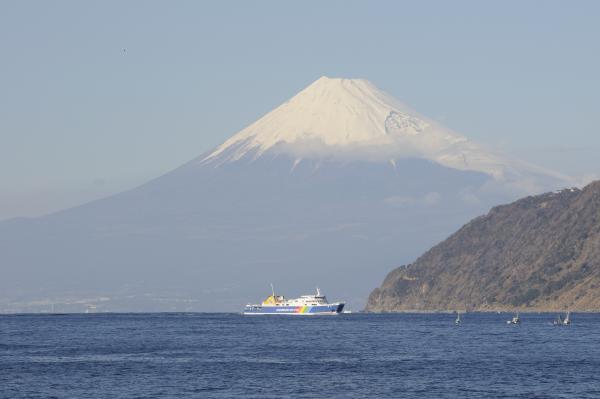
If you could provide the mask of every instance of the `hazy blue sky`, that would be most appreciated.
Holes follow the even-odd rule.
[[[321,76],[366,78],[422,113],[473,139],[551,169],[575,175],[600,175],[600,130],[597,123],[600,100],[600,2],[517,1],[511,2],[453,1],[379,1],[288,2],[276,1],[152,2],[0,1],[0,218],[43,213],[130,187],[163,173],[203,153]]]

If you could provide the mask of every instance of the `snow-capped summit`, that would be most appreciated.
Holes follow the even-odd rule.
[[[267,152],[284,153],[298,160],[306,158],[334,158],[388,162],[407,157],[423,158],[454,169],[483,172],[497,179],[519,179],[526,171],[538,174],[552,174],[539,168],[492,153],[466,138],[417,113],[382,91],[366,80],[321,77],[289,100],[233,136],[204,158],[200,162],[219,164],[249,157],[253,160]]]
[[[246,142],[233,157],[234,158],[249,150],[255,148],[263,152],[281,143],[296,144],[301,141],[318,140],[325,146],[342,147],[378,142],[386,139],[385,120],[396,107],[390,105],[390,99],[366,80],[358,79],[344,79],[321,77],[295,96],[228,140],[213,153],[210,158],[217,156],[235,144]]]

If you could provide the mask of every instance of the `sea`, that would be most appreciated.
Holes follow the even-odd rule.
[[[0,315],[0,398],[427,398],[600,398],[600,314],[572,314],[572,326],[552,327],[556,314],[521,314],[521,325],[506,325],[512,314],[482,313],[463,313],[461,325],[455,325],[453,314],[344,314],[336,316],[245,316],[238,314],[158,313],[154,314],[44,314]]]

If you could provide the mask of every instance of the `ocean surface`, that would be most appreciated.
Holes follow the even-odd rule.
[[[452,314],[351,314],[336,316],[243,316],[235,314],[162,314],[0,315],[0,398],[325,398],[600,398],[600,314],[572,314],[573,325],[566,327],[552,327],[553,314],[522,314],[522,325],[507,325],[510,314],[465,314],[461,325],[455,326]]]

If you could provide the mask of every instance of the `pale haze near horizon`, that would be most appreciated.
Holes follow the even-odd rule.
[[[365,78],[420,112],[474,140],[546,168],[587,180],[600,174],[600,140],[596,120],[600,88],[600,28],[597,23],[600,7],[596,2],[559,3],[511,2],[494,5],[471,2],[444,3],[440,2],[336,2],[322,3],[236,2],[200,3],[114,2],[92,3],[64,2],[4,2],[0,7],[0,87],[0,160],[0,220],[18,216],[36,216],[121,191],[156,177],[213,148],[323,75]]]

